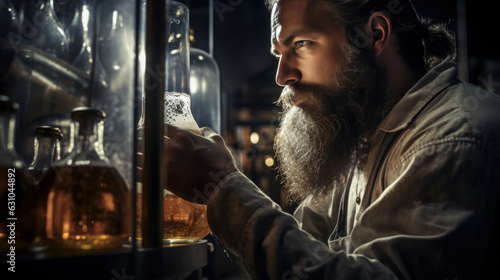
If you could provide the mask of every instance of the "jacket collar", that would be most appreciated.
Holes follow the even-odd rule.
[[[393,108],[380,124],[378,129],[388,132],[395,132],[406,128],[412,123],[427,104],[438,94],[446,88],[455,83],[456,83],[457,67],[455,62],[449,57],[444,61],[427,72],[403,97]]]

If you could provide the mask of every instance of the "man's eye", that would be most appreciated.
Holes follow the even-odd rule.
[[[302,40],[300,41],[295,42],[295,48],[297,49],[305,46],[311,42],[307,40]]]

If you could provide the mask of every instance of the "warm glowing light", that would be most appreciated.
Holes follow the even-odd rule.
[[[252,144],[256,144],[258,143],[260,138],[258,133],[257,132],[253,132],[250,136],[250,141]]]
[[[269,156],[268,155],[265,159],[265,162],[266,166],[271,167],[274,165],[274,161],[273,157]]]

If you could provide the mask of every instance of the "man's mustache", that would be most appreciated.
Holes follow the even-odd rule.
[[[302,84],[298,84],[290,86],[285,86],[282,91],[279,98],[275,103],[286,111],[295,105],[297,106],[304,107],[308,104],[314,104],[314,102],[318,101],[319,97],[327,91],[323,88],[319,86]]]
[[[294,104],[297,97],[296,98],[297,95],[294,89],[290,86],[285,86],[282,91],[280,95],[278,100],[276,101],[276,105],[281,107],[285,110],[288,110]]]

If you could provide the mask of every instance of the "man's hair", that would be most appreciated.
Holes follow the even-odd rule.
[[[328,10],[332,12],[333,19],[343,25],[347,35],[347,39],[351,46],[360,47],[356,39],[372,13],[377,12],[384,12],[391,20],[393,30],[397,35],[399,46],[399,51],[404,60],[414,69],[428,70],[441,62],[448,56],[455,58],[456,54],[456,50],[455,35],[451,32],[446,25],[441,23],[435,24],[429,19],[424,19],[417,14],[410,0],[324,0],[322,4],[328,4]],[[279,0],[265,0],[270,10],[273,4]]]

